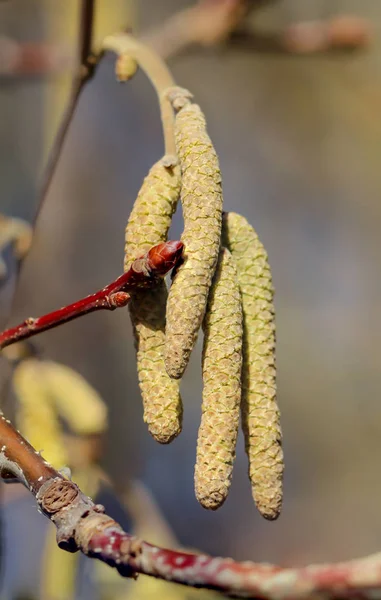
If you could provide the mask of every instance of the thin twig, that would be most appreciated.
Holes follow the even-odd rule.
[[[74,80],[68,103],[63,116],[49,155],[47,164],[45,168],[42,180],[39,205],[34,220],[37,220],[51,185],[58,163],[66,137],[78,103],[78,101],[84,86],[88,79],[88,71],[80,67],[79,71]]]
[[[95,0],[82,0],[80,23],[79,44],[79,56],[81,65],[87,65],[87,64],[92,53],[93,33],[93,29],[95,9]]]
[[[77,106],[80,95],[86,83],[92,76],[100,57],[96,57],[91,54],[92,35],[94,16],[94,4],[95,0],[82,0],[78,45],[78,56],[77,60],[79,67],[73,82],[71,91],[68,103],[48,157],[48,161],[43,174],[37,209],[34,217],[33,230],[37,221],[47,197],[62,151],[65,140]],[[12,292],[6,308],[1,316],[2,320],[6,322],[19,288],[20,274],[22,266],[22,262],[21,258],[24,259],[27,253],[17,261],[15,269],[15,275]]]
[[[48,193],[62,150],[67,134],[77,106],[80,95],[85,85],[93,75],[97,61],[92,54],[91,48],[93,33],[94,7],[94,0],[82,0],[79,34],[79,61],[78,72],[74,79],[68,104],[65,111],[50,153],[43,177],[40,195],[40,201],[36,219],[37,219],[44,201]]]
[[[104,40],[102,46],[104,50],[111,50],[119,56],[126,54],[134,58],[140,67],[145,73],[150,80],[155,89],[158,96],[160,107],[165,148],[165,154],[172,157],[176,157],[176,150],[174,134],[174,118],[172,106],[165,93],[167,89],[173,87],[175,83],[169,70],[160,56],[143,43],[125,32],[108,36]]]
[[[37,221],[47,197],[61,155],[65,140],[78,104],[78,101],[86,83],[92,78],[100,58],[92,55],[91,48],[93,33],[94,11],[94,4],[95,0],[82,0],[80,24],[78,38],[78,69],[73,81],[68,103],[63,115],[61,122],[49,154],[46,166],[43,174],[39,197],[38,206],[35,214],[33,227],[35,227]],[[20,260],[17,271],[16,280],[13,296],[14,299],[17,294],[19,282],[19,277],[22,264]]]
[[[143,256],[135,260],[128,271],[123,274],[114,281],[99,291],[69,305],[37,318],[29,318],[20,324],[0,333],[0,348],[2,348],[50,329],[94,311],[102,309],[114,310],[119,307],[126,306],[130,299],[130,293],[137,289],[151,287],[170,270],[176,265],[182,253],[183,245],[181,241],[172,241],[159,244],[151,249]]]
[[[210,0],[199,0],[191,6],[181,9],[164,21],[148,31],[143,33],[142,38],[145,43],[156,51],[163,59],[167,59],[182,52],[186,49],[193,46],[210,47],[217,46],[227,40],[231,34],[242,21],[248,12],[253,8],[252,4],[246,0],[224,0],[220,1]]]
[[[57,542],[60,547],[71,552],[80,551],[89,557],[96,558],[117,569],[122,576],[133,577],[140,573],[189,586],[213,589],[233,597],[244,597],[265,600],[331,600],[343,599],[352,600],[378,598],[381,594],[381,553],[343,563],[318,565],[296,568],[283,568],[273,565],[248,562],[239,563],[229,558],[216,558],[202,554],[193,554],[154,546],[127,533],[112,518],[105,514],[103,506],[94,504],[92,500],[83,494],[75,483],[66,479],[57,471],[14,429],[9,420],[0,416],[0,473],[3,478],[15,477],[25,485],[36,498],[40,511],[54,523],[57,529]]]

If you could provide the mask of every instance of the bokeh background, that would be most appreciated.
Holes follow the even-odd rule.
[[[136,477],[149,487],[181,545],[210,553],[286,565],[345,559],[380,550],[381,371],[380,366],[381,319],[380,234],[381,210],[381,47],[380,43],[381,7],[379,0],[285,0],[267,5],[255,16],[255,26],[267,30],[300,20],[323,18],[339,12],[351,12],[370,19],[376,35],[369,50],[297,56],[230,43],[208,49],[190,49],[168,60],[178,84],[191,89],[206,115],[209,131],[219,154],[223,178],[225,209],[240,212],[251,221],[268,250],[276,289],[278,381],[286,463],[284,508],[280,519],[272,524],[261,519],[252,501],[241,434],[229,499],[216,513],[206,511],[198,505],[193,492],[193,471],[201,402],[200,343],[183,380],[184,426],[181,436],[166,448],[153,441],[143,423],[131,327],[127,309],[95,313],[44,334],[38,340],[45,356],[74,367],[98,390],[109,406],[111,424],[102,465],[121,489]],[[128,85],[115,84],[112,57],[106,58],[82,94],[50,192],[39,218],[31,252],[25,261],[10,323],[60,307],[103,286],[122,272],[124,227],[144,175],[164,151],[156,96],[149,82],[140,71]],[[0,212],[32,220],[37,208],[39,180],[67,89],[60,78],[2,76],[0,80]],[[76,29],[62,27],[69,0],[8,0],[0,5],[0,34],[28,41],[51,39],[53,31],[70,49]],[[35,514],[34,500],[29,498],[22,504],[9,502],[3,512],[8,539],[5,558],[8,581],[4,599],[20,579],[16,564],[21,556],[35,560],[42,541],[42,519]],[[126,22],[141,31],[158,24],[181,7],[193,4],[182,0],[140,0],[121,7]],[[172,240],[181,236],[182,218],[178,210],[171,233]],[[36,574],[29,572],[28,590],[37,589]]]

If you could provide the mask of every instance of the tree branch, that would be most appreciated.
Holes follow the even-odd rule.
[[[0,333],[0,349],[11,344],[25,339],[91,312],[102,309],[114,310],[119,307],[126,306],[130,299],[130,293],[137,289],[152,287],[176,265],[181,256],[183,248],[183,243],[179,241],[164,242],[153,247],[143,256],[135,260],[131,265],[129,270],[99,291],[69,305],[37,318],[29,318],[20,324]]]
[[[89,557],[96,558],[117,569],[122,576],[135,577],[139,573],[190,586],[213,589],[234,597],[246,597],[264,600],[319,600],[336,600],[340,598],[354,600],[381,597],[381,553],[364,558],[343,563],[318,565],[296,568],[283,568],[273,565],[248,562],[239,563],[229,558],[217,558],[156,547],[123,531],[119,524],[106,514],[103,506],[94,504],[92,500],[83,494],[75,483],[66,479],[47,462],[14,428],[2,414],[0,418],[0,475],[5,479],[12,477],[23,483],[35,497],[40,511],[53,522],[57,529],[57,543],[61,548],[71,552],[80,551]]]
[[[225,42],[250,10],[253,9],[252,3],[247,0],[197,0],[192,6],[179,10],[162,23],[142,34],[142,38],[146,44],[154,49],[164,60],[178,54],[190,46],[197,45],[208,48]]]
[[[57,166],[65,139],[76,109],[78,101],[84,86],[93,75],[97,60],[91,53],[91,48],[93,33],[94,7],[94,0],[82,0],[79,36],[78,63],[79,61],[78,71],[73,83],[69,101],[64,114],[58,131],[51,150],[44,174],[41,189],[41,198],[36,220],[47,194]]]

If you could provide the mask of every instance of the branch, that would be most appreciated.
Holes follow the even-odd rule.
[[[91,48],[93,33],[94,7],[94,0],[82,0],[80,24],[79,37],[79,64],[78,71],[73,83],[69,101],[51,150],[43,178],[40,204],[36,218],[37,218],[47,194],[57,166],[65,139],[76,109],[83,88],[89,79],[93,76],[98,60],[91,53]]]
[[[37,318],[29,318],[15,327],[6,330],[0,333],[0,349],[11,344],[25,339],[94,311],[102,309],[113,310],[119,307],[126,306],[130,299],[130,293],[137,289],[152,287],[172,269],[180,259],[184,245],[180,241],[164,242],[153,247],[143,256],[135,260],[131,265],[129,270],[99,291],[69,305]]]
[[[199,0],[193,6],[180,10],[160,24],[144,33],[142,39],[159,54],[162,58],[167,59],[181,52],[190,46],[197,45],[208,48],[220,44],[228,39],[232,32],[239,24],[253,6],[246,0]]]
[[[94,4],[95,0],[82,0],[81,5],[81,11],[80,24],[78,38],[78,70],[73,82],[68,103],[66,108],[49,154],[47,163],[43,174],[37,210],[34,219],[34,227],[37,221],[47,197],[62,151],[63,146],[71,123],[78,104],[78,100],[85,85],[93,75],[100,58],[92,55],[91,48],[93,33],[94,11]],[[18,287],[21,262],[20,262],[17,269],[15,288],[12,297],[16,296]]]
[[[229,558],[216,558],[157,547],[124,532],[120,525],[107,515],[103,506],[94,504],[92,500],[83,494],[75,483],[66,479],[57,471],[14,429],[9,420],[0,417],[0,473],[3,478],[15,477],[26,486],[36,499],[41,512],[52,521],[57,529],[57,542],[60,547],[70,552],[80,551],[89,557],[98,559],[117,569],[123,577],[135,577],[139,573],[194,587],[210,588],[233,597],[246,597],[264,600],[304,600],[313,599],[335,600],[342,598],[349,600],[381,597],[381,553],[364,558],[343,563],[318,565],[296,568],[283,568],[273,565],[248,562],[239,563]]]
[[[150,80],[156,91],[158,98],[160,107],[165,147],[165,154],[169,157],[176,157],[176,150],[174,132],[174,119],[173,110],[170,102],[165,93],[167,89],[176,85],[169,70],[160,56],[143,43],[131,36],[125,33],[120,33],[108,36],[104,40],[102,46],[104,50],[111,50],[119,56],[127,55],[135,59],[138,64]]]
[[[254,28],[246,17],[250,14],[261,9],[263,5],[274,3],[277,0],[199,0],[191,6],[176,13],[160,24],[144,33],[141,38],[163,58],[167,59],[193,46],[210,47],[217,47],[226,42],[231,43],[244,49],[265,52],[278,52],[294,54],[308,54],[340,49],[354,49],[368,47],[374,35],[370,21],[350,14],[337,15],[329,19],[306,22],[294,23],[278,31],[264,31]]]

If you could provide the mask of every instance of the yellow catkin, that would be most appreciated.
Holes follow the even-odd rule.
[[[34,446],[38,451],[42,451],[45,459],[57,469],[67,465],[68,455],[62,436],[62,430],[52,396],[46,383],[45,366],[43,362],[33,358],[22,361],[15,369],[12,384],[17,401],[16,408],[16,423],[21,432]]]
[[[16,422],[23,435],[39,450],[43,450],[44,457],[56,468],[60,468],[67,464],[69,459],[68,450],[63,438],[62,421],[66,422],[72,432],[78,435],[83,436],[105,432],[107,425],[107,408],[100,396],[81,375],[69,367],[50,361],[29,358],[21,361],[14,369],[12,384],[17,401],[16,410]]]
[[[168,374],[175,379],[181,377],[186,367],[205,313],[207,299],[219,252],[221,231],[222,201],[221,177],[217,155],[207,133],[205,119],[200,107],[187,102],[176,115],[175,126],[176,144],[182,172],[182,187],[181,196],[184,219],[184,231],[181,239],[185,244],[184,261],[175,275],[168,297],[165,362]]]
[[[136,341],[138,374],[144,409],[144,419],[153,437],[160,443],[169,443],[181,432],[182,406],[178,382],[172,380],[167,374],[164,363],[165,319],[167,296],[166,284],[163,282],[154,289],[135,293],[129,306]],[[132,261],[144,253],[151,247],[167,239],[167,234],[180,192],[180,170],[178,166],[169,167],[165,157],[152,167],[140,190],[129,219],[126,229],[125,270],[127,270]]]
[[[126,82],[130,80],[135,74],[137,70],[138,65],[135,59],[127,53],[122,53],[118,58],[115,65],[115,71],[116,77],[119,82]]]
[[[243,328],[242,323],[242,305],[235,265],[230,252],[226,249],[221,249],[218,263],[209,296],[206,314],[204,319],[203,376],[204,387],[203,392],[202,417],[198,437],[195,476],[195,486],[196,496],[201,505],[209,509],[217,509],[226,499],[230,486],[238,431],[241,393],[242,347]]]
[[[256,233],[245,218],[235,213],[225,213],[223,220],[223,243],[229,248],[236,263],[243,305],[244,325],[242,394],[242,421],[249,464],[249,472],[254,498],[258,509],[265,518],[273,520],[279,516],[282,502],[282,482],[284,466],[281,439],[280,416],[276,398],[275,341],[275,332],[272,279],[267,254]]]

